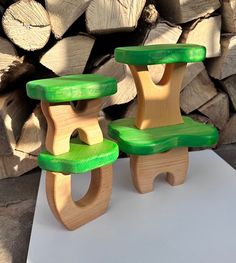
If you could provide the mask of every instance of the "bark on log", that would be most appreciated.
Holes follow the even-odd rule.
[[[40,62],[43,65],[54,72],[56,74],[60,76],[64,75],[73,74],[78,74],[83,73],[85,67],[89,56],[95,41],[94,39],[88,36],[82,35],[77,35],[79,36],[69,37],[65,38],[59,41],[41,57]]]
[[[223,87],[223,88],[227,93],[228,94],[233,106],[235,111],[236,111],[236,75],[233,75],[225,79],[220,81],[220,82]]]
[[[22,152],[33,155],[38,155],[41,151],[43,149],[46,135],[47,125],[46,121],[39,105],[34,110],[33,112],[22,128],[20,137],[18,141],[17,142],[15,149]]]
[[[46,11],[41,4],[33,0],[21,0],[10,6],[5,12],[3,16],[2,23],[4,31],[11,41],[23,49],[31,51],[40,49],[45,46],[49,39],[51,27],[48,15]]]
[[[222,14],[222,28],[223,32],[234,33],[236,33],[236,11],[235,13],[236,7],[236,1],[234,0],[222,0],[222,10],[221,8]]]
[[[45,3],[50,19],[52,28],[52,32],[53,32],[56,38],[61,38],[68,29],[84,12],[87,8],[91,0],[72,0],[68,1],[56,0],[46,0]]]
[[[203,17],[211,13],[220,7],[220,3],[219,0],[201,0],[197,1],[175,0],[158,0],[158,9],[160,13],[161,16],[166,19],[173,23],[177,24],[181,24],[195,19],[201,17]]]
[[[13,154],[16,144],[16,143],[20,136],[22,127],[32,111],[33,106],[22,90],[17,90],[10,93],[0,96],[0,146],[1,144],[0,151],[0,155],[9,155]]]
[[[122,31],[131,31],[136,28],[139,17],[140,17],[145,4],[146,0],[132,0],[134,1],[126,0],[92,0],[86,12],[86,23],[88,31],[91,33],[101,34]]]
[[[220,138],[219,143],[222,144],[228,144],[235,143],[236,141],[236,128],[235,130],[236,124],[236,114],[235,114],[231,116],[231,117],[227,123],[225,127],[222,131],[220,135]]]
[[[188,114],[197,109],[204,104],[217,95],[217,92],[205,69],[200,73],[200,74],[189,83],[182,91],[180,95],[180,104],[181,108],[184,112]]]
[[[236,36],[228,35],[223,35],[221,41],[221,56],[216,58],[212,58],[207,61],[207,69],[209,74],[214,78],[222,80],[223,79],[236,73]]]
[[[220,56],[221,52],[220,42],[221,22],[221,16],[215,16],[206,18],[202,19],[199,19],[199,20],[194,26],[184,30],[183,35],[187,36],[186,43],[189,43],[202,45],[206,47],[206,56],[207,58]]]
[[[218,95],[213,98],[205,104],[198,109],[199,111],[200,112],[209,118],[217,128],[222,129],[226,124],[229,118],[229,100],[227,94],[223,93],[218,93]]]

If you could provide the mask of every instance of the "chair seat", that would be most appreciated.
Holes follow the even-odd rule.
[[[95,74],[81,74],[79,75],[70,75],[48,79],[42,79],[28,82],[26,87],[28,96],[35,99],[46,101],[53,103],[62,102],[66,102],[75,100],[90,99],[98,98],[111,95],[117,92],[117,83],[115,79],[110,77],[106,77],[101,75]]]
[[[206,48],[203,46],[192,44],[158,44],[160,45],[137,46],[125,47],[115,48],[115,58],[117,62],[133,65],[144,65],[163,64],[184,62],[188,63],[189,62],[199,62],[204,60],[206,55]]]
[[[109,140],[104,139],[103,143],[99,143],[94,145],[87,145],[82,142],[78,139],[72,139],[70,145],[70,152],[65,153],[60,155],[53,155],[46,151],[41,153],[38,158],[39,166],[43,169],[54,172],[69,173],[81,173],[89,171],[112,163],[118,158],[119,150],[117,144]]]
[[[137,155],[146,155],[164,152],[177,147],[208,147],[213,145],[217,143],[218,135],[217,129],[210,125],[203,124],[192,120],[191,118],[183,116],[184,123],[170,126],[156,128],[152,128],[141,130],[137,129],[134,124],[135,120],[132,118],[127,118],[114,121],[109,125],[109,135],[118,142],[120,149],[124,152],[128,154]]]

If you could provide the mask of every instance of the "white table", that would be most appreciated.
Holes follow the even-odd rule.
[[[72,232],[65,230],[56,220],[51,213],[47,204],[44,188],[44,172],[41,179],[33,225],[27,263],[133,263],[146,263],[150,262],[171,263],[236,263],[236,171],[225,162],[212,151],[207,150],[191,153],[189,174],[185,184],[175,187],[168,185],[162,177],[155,182],[155,191],[144,195],[136,193],[131,182],[128,159],[120,159],[114,166],[114,173],[113,192],[110,207],[106,214],[82,227]],[[81,175],[73,177],[73,186],[75,197],[78,197],[78,190],[82,194],[86,191],[81,185],[88,187],[89,175]]]

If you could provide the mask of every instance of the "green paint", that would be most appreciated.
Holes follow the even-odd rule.
[[[119,150],[117,144],[111,141],[104,139],[105,140],[101,143],[93,145],[88,145],[81,142],[78,138],[71,140],[70,148],[70,152],[55,156],[46,151],[41,153],[38,158],[39,165],[41,168],[49,171],[67,173],[81,173],[89,171],[112,163],[118,158]]]
[[[191,44],[158,44],[160,45],[137,46],[125,47],[115,48],[115,58],[117,62],[133,65],[146,65],[161,64],[165,64],[183,62],[195,62],[204,61],[206,54],[206,48],[203,46]]]
[[[110,77],[106,77],[101,75],[95,74],[83,74],[79,75],[70,75],[48,79],[44,79],[32,81],[28,82],[26,86],[28,96],[34,99],[42,100],[47,101],[52,103],[73,101],[74,100],[91,99],[98,98],[111,95],[117,92],[117,83],[115,79]]]
[[[151,128],[143,130],[140,130],[135,127],[133,118],[129,118],[117,120],[112,122],[109,126],[109,135],[117,141],[121,150],[127,154],[140,155],[147,155],[151,154],[164,152],[173,148],[180,147],[206,147],[211,146],[217,143],[218,138],[218,134],[217,129],[210,125],[203,124],[195,121],[188,117],[183,117],[184,123],[182,124],[156,128]]]

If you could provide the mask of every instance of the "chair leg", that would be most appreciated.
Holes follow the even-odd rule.
[[[167,173],[167,179],[168,183],[174,186],[177,185],[182,184],[185,180],[188,168],[188,148],[177,148],[166,152],[157,154],[149,155],[144,155],[140,156],[136,155],[130,155],[130,163],[131,173],[134,185],[138,192],[143,193],[147,193],[153,191],[153,184],[156,177],[157,176],[162,173]]]
[[[83,225],[105,213],[108,207],[110,199],[112,188],[112,166],[108,165],[100,168],[95,169],[91,171],[91,180],[90,185],[88,191],[82,199],[75,201],[72,199],[71,190],[71,175],[65,175],[61,173],[51,172],[47,171],[46,176],[46,190],[48,202],[51,209],[56,218],[69,230],[73,230]]]

